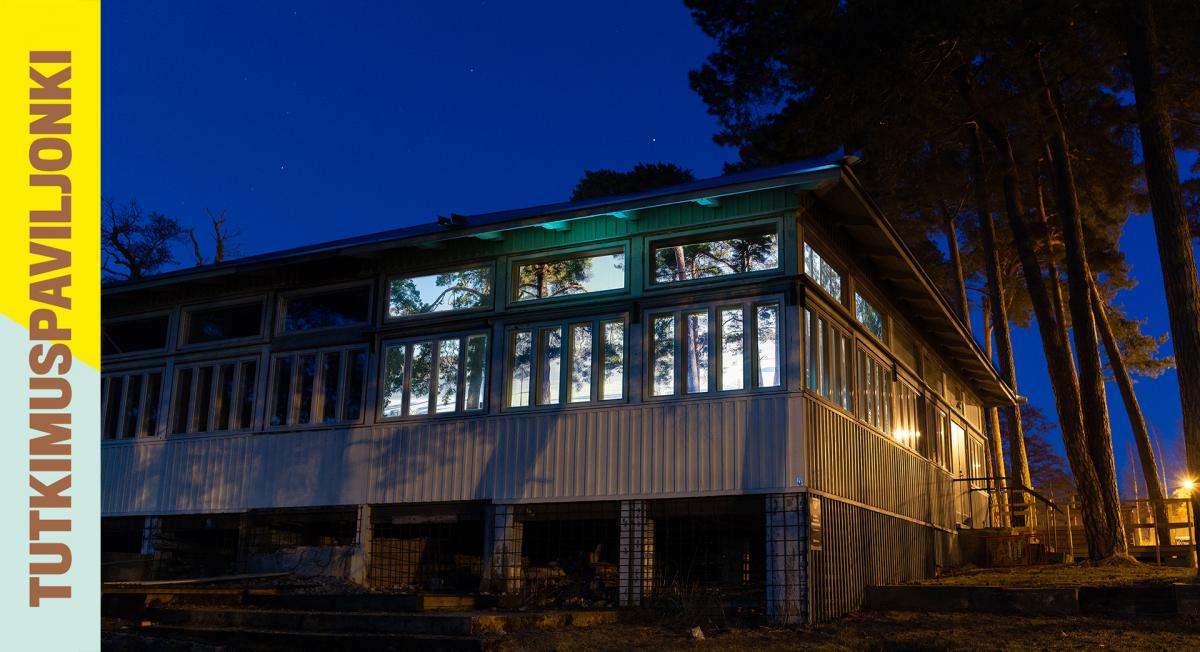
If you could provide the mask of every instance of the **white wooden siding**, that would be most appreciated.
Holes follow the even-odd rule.
[[[323,429],[285,433],[174,437],[106,442],[102,450],[102,511],[106,515],[236,512],[252,508],[478,500],[516,502],[771,492],[793,486],[804,467],[801,437],[803,398],[783,392],[591,409],[568,409],[512,415],[439,419],[345,429]]]

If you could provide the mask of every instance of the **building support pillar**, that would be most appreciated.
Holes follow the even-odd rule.
[[[143,525],[140,554],[145,555],[154,555],[157,551],[157,544],[162,534],[162,519],[159,517],[145,517]]]
[[[523,542],[523,524],[515,519],[516,506],[511,504],[493,504],[488,507],[485,517],[485,531],[483,577],[484,589],[500,594],[510,594],[520,592],[523,582],[522,544]]]
[[[805,622],[807,614],[807,551],[808,545],[807,494],[799,493],[771,494],[765,496],[766,542],[766,554],[765,573],[767,615],[770,622],[781,625],[799,624]]]
[[[370,560],[373,542],[373,526],[371,505],[358,505],[357,512],[357,528],[353,553],[350,562],[350,579],[356,583],[365,586],[369,585]]]
[[[619,605],[623,607],[632,606],[640,606],[652,591],[654,558],[654,521],[648,516],[648,503],[643,500],[621,501],[620,512],[619,576]]]

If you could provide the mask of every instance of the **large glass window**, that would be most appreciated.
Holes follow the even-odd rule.
[[[855,297],[856,319],[870,332],[882,341],[884,338],[884,322],[881,313],[866,299],[861,295],[856,293]]]
[[[864,421],[885,433],[890,432],[892,420],[892,375],[890,369],[872,355],[860,349],[858,353],[859,400],[859,416]]]
[[[625,288],[625,254],[623,250],[598,253],[590,253],[539,261],[521,262],[514,264],[513,301],[528,301],[621,289]]]
[[[387,418],[477,411],[484,409],[487,378],[487,334],[478,333],[434,338],[417,341],[386,343],[383,350],[382,417]]]
[[[921,432],[919,420],[918,395],[916,390],[906,382],[896,382],[895,414],[894,425],[891,433],[893,440],[902,445],[913,450],[919,450]]]
[[[484,308],[492,306],[493,286],[493,265],[480,266],[428,275],[392,278],[389,283],[388,315],[393,318],[437,312]]]
[[[176,434],[248,430],[252,425],[258,364],[256,359],[242,359],[175,367],[175,377],[171,433]]]
[[[508,349],[507,407],[519,407],[624,399],[625,319],[598,319],[517,329],[509,332]]]
[[[284,332],[295,332],[365,323],[369,318],[371,287],[363,286],[289,297],[285,300],[284,318],[282,327]]]
[[[150,370],[108,375],[102,380],[102,435],[104,439],[130,438],[155,435],[157,431],[162,377],[162,370]]]
[[[737,390],[753,387],[774,387],[782,384],[779,333],[779,304],[773,301],[760,303],[752,302],[675,310],[649,314],[651,362],[648,369],[651,396],[663,396]]]
[[[675,242],[655,242],[653,248],[654,279],[657,284],[708,278],[776,269],[779,263],[777,235],[774,224],[759,229],[721,237],[707,237],[699,236]]]
[[[106,323],[102,325],[102,355],[114,355],[145,351],[164,350],[167,345],[167,335],[169,319],[166,314],[149,317],[124,320]]]
[[[252,337],[260,335],[262,331],[262,321],[263,301],[249,303],[185,311],[186,327],[185,343],[190,344],[197,344]]]
[[[804,336],[805,342],[807,387],[847,411],[852,411],[854,406],[851,376],[853,360],[853,341],[840,329],[834,326],[826,316],[810,308],[805,310]]]
[[[354,423],[361,419],[367,361],[367,349],[361,345],[327,350],[305,351],[277,356],[274,361],[272,382],[274,388],[269,416],[269,426],[299,426],[325,424]]]
[[[934,406],[929,406],[930,435],[924,443],[925,453],[927,457],[944,468],[950,468],[950,456],[952,450],[948,425],[948,416],[945,410]]]
[[[840,302],[842,298],[842,289],[843,283],[842,275],[831,266],[806,242],[803,247],[804,257],[804,268],[805,274],[830,295]]]

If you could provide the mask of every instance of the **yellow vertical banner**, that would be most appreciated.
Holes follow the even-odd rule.
[[[100,254],[100,0],[6,0],[0,4],[0,201],[3,208],[0,238],[3,283],[0,287],[0,406],[5,425],[0,443],[0,562],[6,649],[100,650],[100,471]]]

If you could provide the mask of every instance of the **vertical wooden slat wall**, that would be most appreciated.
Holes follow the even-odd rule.
[[[348,429],[318,429],[276,434],[249,434],[120,441],[102,448],[104,516],[232,512],[256,508],[484,500],[509,502],[717,495],[777,491],[792,485],[802,453],[789,411],[801,409],[802,399],[781,392],[704,400],[671,401],[590,409],[568,409],[478,418],[427,420]]]
[[[860,607],[865,586],[902,582],[931,576],[936,566],[953,563],[954,488],[949,474],[820,400],[806,398],[805,440],[809,459],[807,487],[822,499],[822,550],[809,552],[810,617],[814,623],[831,619]]]

